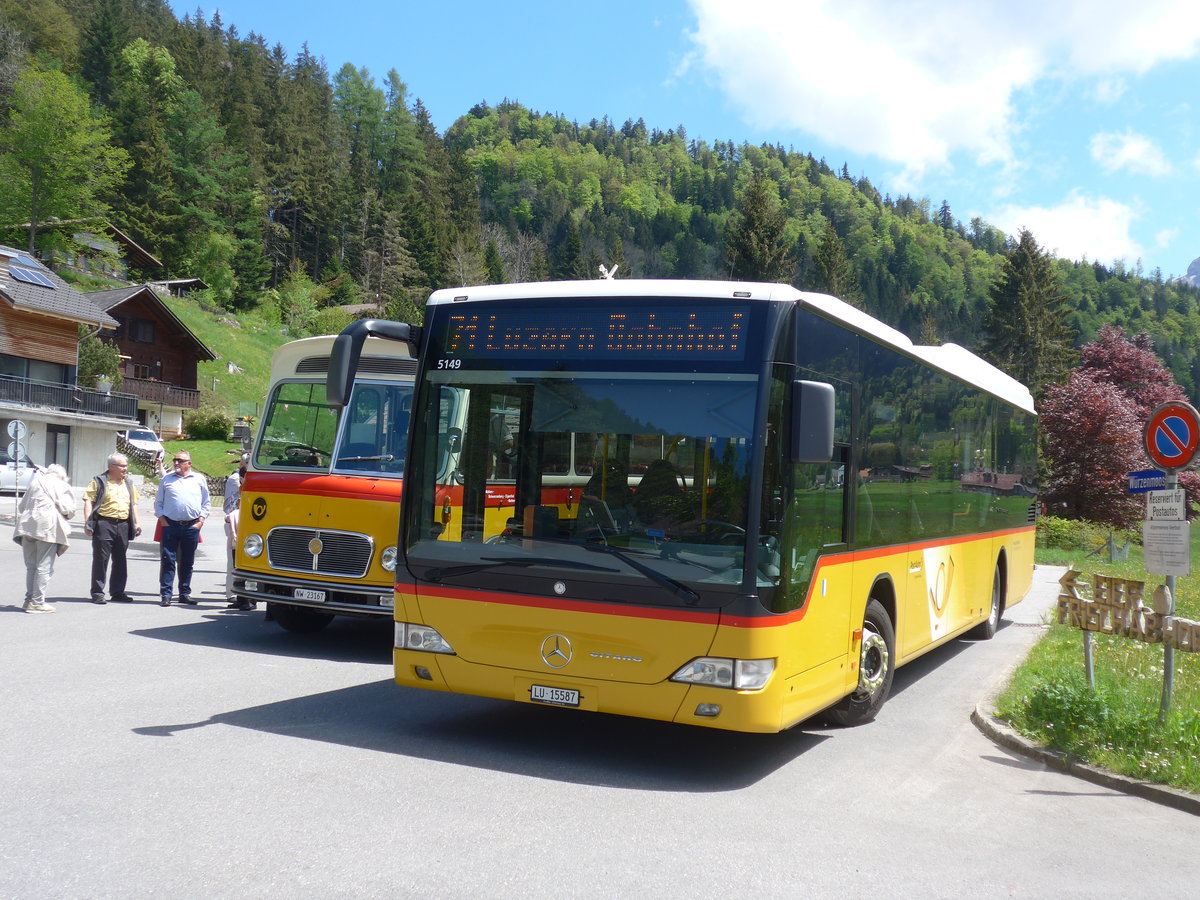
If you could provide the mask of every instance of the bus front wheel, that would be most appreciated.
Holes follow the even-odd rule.
[[[859,667],[859,682],[855,691],[829,710],[826,716],[831,723],[842,726],[854,726],[873,720],[887,699],[894,676],[895,644],[894,628],[885,608],[876,599],[871,599],[867,605],[864,616]]]
[[[282,627],[290,632],[302,634],[316,633],[326,627],[333,619],[332,614],[318,612],[307,608],[270,602],[268,609],[273,619]]]

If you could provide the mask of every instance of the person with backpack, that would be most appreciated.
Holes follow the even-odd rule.
[[[141,533],[137,508],[138,496],[137,489],[128,477],[128,459],[124,454],[114,453],[107,458],[107,472],[94,476],[84,494],[84,534],[91,537],[93,550],[91,586],[91,602],[101,605],[105,604],[105,583],[107,578],[111,599],[116,602],[133,602],[126,591],[127,573],[127,549],[130,540]],[[111,578],[107,577],[110,560],[112,564]]]

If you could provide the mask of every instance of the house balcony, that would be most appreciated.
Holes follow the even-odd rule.
[[[185,388],[159,381],[126,376],[122,383],[123,391],[132,395],[143,402],[161,403],[166,406],[184,409],[198,409],[200,404],[200,390]]]
[[[5,375],[0,377],[0,403],[32,408],[48,409],[82,415],[103,416],[135,420],[137,411],[137,397],[126,393],[104,392],[66,384],[45,382],[26,378]]]

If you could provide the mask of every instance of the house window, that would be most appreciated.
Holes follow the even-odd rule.
[[[137,342],[154,343],[155,339],[155,325],[154,321],[139,318],[135,318],[128,321],[129,333],[130,339]]]
[[[136,363],[132,365],[133,377],[141,379],[148,379],[151,377],[150,370],[150,366],[145,364],[138,364]]]
[[[23,378],[27,376],[27,360],[19,357],[12,356],[5,354],[0,354],[0,375],[5,375]]]
[[[66,367],[61,364],[37,360],[29,360],[29,379],[54,384],[66,384]]]

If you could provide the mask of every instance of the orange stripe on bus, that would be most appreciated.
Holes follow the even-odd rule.
[[[894,545],[886,548],[873,548],[865,550],[848,550],[819,557],[802,607],[785,613],[768,613],[758,616],[732,616],[717,610],[709,611],[631,607],[617,604],[536,597],[482,590],[439,587],[429,592],[427,584],[396,583],[396,592],[415,594],[421,599],[435,599],[440,596],[454,599],[544,609],[585,612],[634,618],[719,624],[726,627],[747,628],[783,627],[801,621],[807,613],[823,569],[888,556],[897,556],[926,549],[986,540],[1035,531],[1034,525],[975,535]]]
[[[359,475],[280,473],[248,472],[241,493],[283,493],[296,495],[333,497],[366,500],[398,501],[401,494],[402,484],[401,479],[387,478],[375,478]]]

